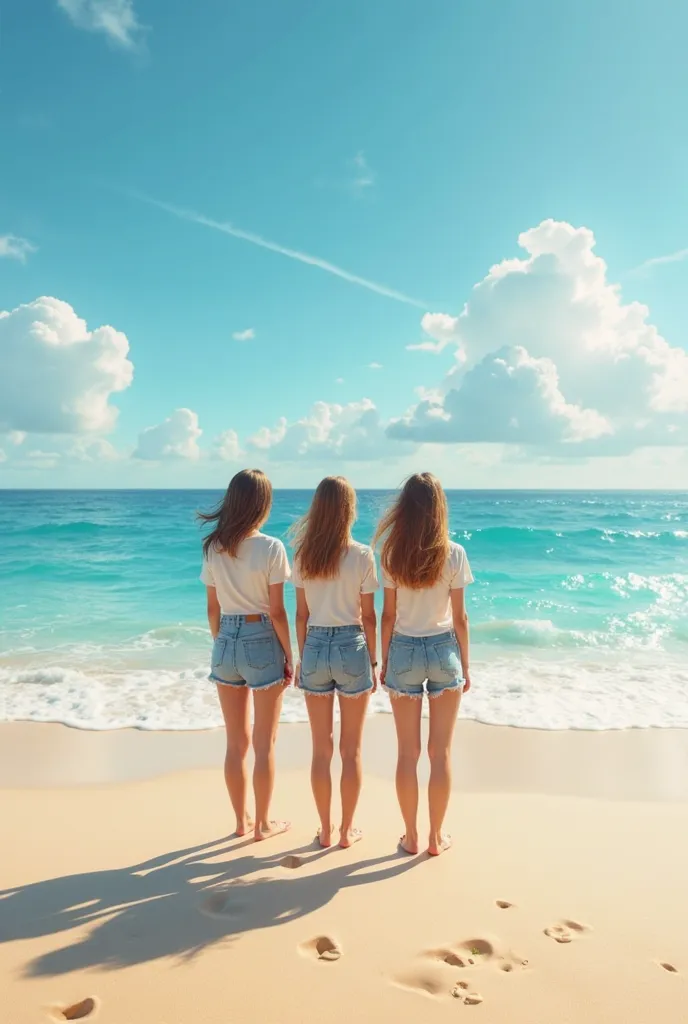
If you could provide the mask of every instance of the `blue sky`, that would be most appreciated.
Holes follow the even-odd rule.
[[[0,322],[0,486],[220,486],[241,464],[262,464],[280,485],[310,485],[326,472],[344,472],[360,485],[392,485],[413,468],[434,468],[450,486],[684,486],[688,476],[688,316],[684,307],[688,272],[687,138],[681,127],[688,95],[688,8],[670,1],[583,0],[576,4],[417,0],[359,0],[337,5],[304,0],[204,1],[192,5],[166,0],[12,0],[4,4],[0,50],[0,112],[4,150],[0,175]]]

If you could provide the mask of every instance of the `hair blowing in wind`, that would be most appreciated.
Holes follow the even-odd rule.
[[[430,472],[412,475],[404,485],[395,503],[382,518],[375,535],[375,545],[382,539],[381,562],[383,570],[397,585],[412,589],[421,589],[433,586],[439,581],[449,553],[448,513],[446,498],[439,480]]]
[[[356,497],[354,489],[344,477],[326,477],[319,484],[308,512],[293,528],[292,533],[294,540],[295,558],[298,562],[303,579],[327,579],[337,576],[341,559],[347,548],[350,540],[350,531],[356,517]]]
[[[231,480],[224,498],[211,513],[198,512],[197,517],[204,523],[215,523],[214,527],[203,541],[203,550],[206,555],[212,546],[234,558],[242,541],[262,525],[269,515],[272,503],[272,486],[266,475],[257,469],[239,471]]]

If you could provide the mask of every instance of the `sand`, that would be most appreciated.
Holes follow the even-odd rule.
[[[3,839],[0,857],[0,1022],[14,1024],[64,1019],[57,1011],[73,1007],[71,1019],[96,1019],[104,1024],[291,1024],[313,1020],[423,1022],[464,1020],[496,1024],[603,1024],[682,1024],[688,1020],[688,803],[686,796],[688,733],[542,734],[461,724],[457,747],[457,788],[447,821],[456,846],[441,858],[405,857],[396,848],[400,828],[391,774],[393,759],[392,723],[384,718],[368,728],[366,762],[370,765],[359,814],[365,840],[350,849],[322,851],[312,841],[317,826],[307,780],[308,733],[299,726],[282,727],[275,812],[294,821],[293,831],[263,844],[227,837],[230,814],[219,768],[204,767],[205,758],[222,756],[218,734],[151,735],[126,733],[88,734],[53,726],[7,726],[0,729]]]

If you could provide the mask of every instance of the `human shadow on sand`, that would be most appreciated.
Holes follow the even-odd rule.
[[[364,859],[305,874],[280,866],[286,858],[297,858],[301,869],[324,857],[335,861],[339,849],[322,850],[311,845],[266,856],[244,855],[225,858],[248,846],[257,849],[250,840],[220,840],[183,850],[173,851],[140,864],[112,870],[73,874],[0,891],[0,943],[78,930],[70,944],[37,957],[26,965],[25,976],[53,976],[94,967],[117,969],[166,957],[189,959],[210,946],[231,941],[241,934],[286,923],[308,914],[329,903],[341,889],[394,878],[420,862],[397,852],[388,856]],[[275,872],[253,878],[258,872]]]

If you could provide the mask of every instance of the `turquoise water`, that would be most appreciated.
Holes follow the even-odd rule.
[[[523,492],[449,493],[452,536],[466,547],[477,582],[468,590],[473,642],[473,690],[464,703],[463,715],[486,722],[546,728],[688,727],[688,494]],[[194,510],[211,506],[220,495],[209,492],[31,492],[0,491],[0,718],[58,721],[81,727],[202,728],[220,724],[214,689],[205,680],[208,644],[200,569],[200,532],[194,521]],[[268,531],[282,537],[309,503],[308,491],[278,491]],[[356,538],[367,542],[390,493],[360,491]],[[285,720],[306,718],[300,694],[290,691],[285,702]],[[386,696],[375,696],[372,712],[389,710]],[[293,589],[287,588],[288,608],[294,610]]]

